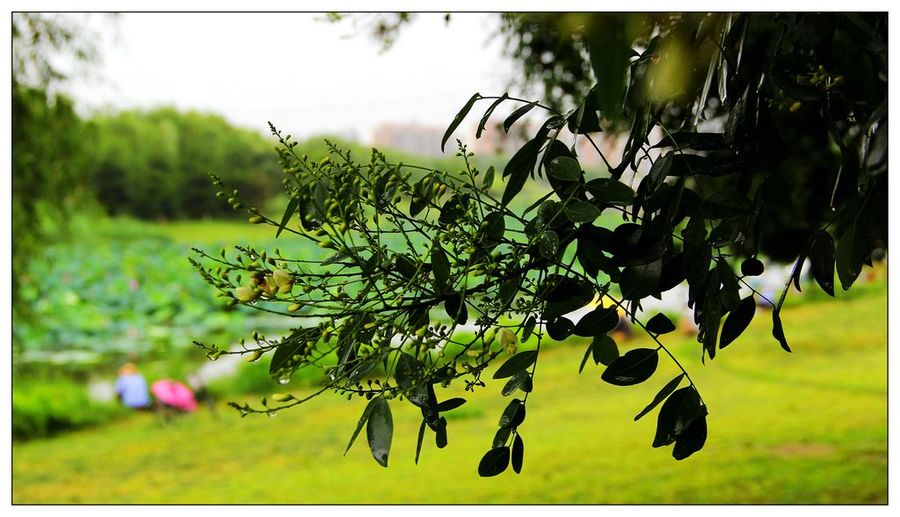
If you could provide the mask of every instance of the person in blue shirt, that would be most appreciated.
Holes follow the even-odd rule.
[[[131,363],[126,363],[119,369],[119,376],[116,382],[116,392],[121,402],[126,406],[133,409],[146,409],[152,406],[146,381],[143,376],[138,370],[135,364]]]

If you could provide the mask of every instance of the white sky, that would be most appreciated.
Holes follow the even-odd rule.
[[[68,88],[81,110],[143,108],[167,105],[219,113],[235,124],[268,132],[267,121],[300,138],[326,132],[354,132],[366,142],[373,127],[384,122],[412,122],[445,128],[462,105],[476,91],[486,95],[501,95],[514,69],[510,61],[503,58],[501,38],[491,38],[499,22],[497,14],[453,14],[450,25],[445,25],[442,14],[420,14],[401,32],[392,49],[384,53],[364,28],[366,19],[331,24],[321,20],[321,14],[141,13],[128,13],[116,17],[76,14],[65,15],[87,22],[97,32],[100,61],[92,78],[78,78]]]

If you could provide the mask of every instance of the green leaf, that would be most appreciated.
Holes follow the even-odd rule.
[[[524,455],[524,444],[520,434],[519,435],[518,431],[514,439],[511,454],[511,459],[512,467],[515,473],[519,474],[521,471]]]
[[[391,445],[393,430],[393,423],[392,416],[388,401],[381,396],[372,399],[370,404],[372,407],[368,418],[368,422],[366,427],[369,446],[373,456],[378,463],[384,467],[388,467],[388,458]]]
[[[666,384],[656,395],[652,401],[638,414],[634,417],[634,421],[636,421],[651,411],[672,393],[677,387],[686,374],[682,373],[677,376]]]
[[[321,330],[317,327],[299,328],[294,330],[291,335],[281,341],[272,355],[270,362],[269,373],[274,374],[287,367],[292,364],[292,359],[294,355],[304,353],[310,343],[318,340],[321,334]]]
[[[488,108],[480,121],[476,131],[476,139],[479,139],[491,115],[497,106],[510,97],[505,93],[493,102]]]
[[[629,205],[634,201],[635,195],[634,190],[627,185],[617,180],[609,178],[598,178],[590,181],[585,184],[585,188],[593,196],[594,200],[605,204],[616,205]]]
[[[476,101],[482,97],[479,93],[475,93],[467,102],[461,110],[457,114],[443,135],[441,143],[441,151],[443,152],[447,141],[463,120],[471,109]]]
[[[588,313],[580,319],[574,328],[574,334],[581,337],[592,337],[604,335],[615,328],[619,321],[619,317],[616,309],[611,307],[609,308],[600,307]]]
[[[620,357],[618,346],[613,338],[608,335],[595,336],[590,346],[595,364],[603,364],[605,367],[611,365],[614,361]]]
[[[533,108],[538,104],[538,101],[533,101],[529,103],[522,106],[511,113],[506,119],[503,124],[504,130],[507,134],[513,124],[519,119],[526,114]]]
[[[439,244],[435,244],[431,251],[431,258],[432,270],[435,280],[435,284],[439,291],[442,292],[448,288],[448,280],[451,272],[449,260],[448,260],[445,252]]]
[[[631,350],[611,363],[601,375],[601,379],[611,384],[622,386],[626,386],[638,384],[645,381],[650,378],[657,368],[658,362],[658,354],[657,349],[641,348]]]
[[[419,459],[424,437],[426,425],[426,421],[423,419],[418,432],[416,449],[415,458],[415,464],[418,464]]]
[[[730,312],[724,322],[720,338],[719,349],[724,348],[742,334],[754,317],[756,306],[753,294],[741,300],[737,307]]]
[[[521,371],[525,370],[529,367],[536,361],[538,353],[535,349],[528,351],[520,352],[510,358],[497,370],[493,376],[493,379],[507,378]]]
[[[526,412],[524,403],[518,399],[513,399],[508,405],[499,419],[499,427],[514,429],[520,425],[524,421]]]
[[[565,181],[576,182],[580,180],[582,176],[582,170],[577,160],[567,156],[560,156],[549,162],[546,167],[548,174],[558,179]]]
[[[509,465],[510,459],[510,449],[506,446],[491,449],[484,455],[479,464],[478,469],[479,476],[484,477],[492,477],[504,472]]]
[[[658,313],[650,319],[646,325],[647,330],[657,335],[668,333],[675,330],[676,327],[668,317],[661,313]]]
[[[694,420],[706,414],[706,409],[702,404],[698,393],[691,385],[676,391],[666,399],[661,408],[659,413],[656,434],[652,446],[657,447],[671,444],[683,433]]]
[[[296,212],[300,202],[299,198],[291,197],[286,208],[281,221],[275,235],[276,239],[284,229],[290,220],[293,214]]]
[[[458,408],[459,407],[466,403],[466,399],[458,397],[456,397],[444,401],[438,404],[437,408],[439,412],[443,412]]]
[[[375,399],[373,398],[367,405],[362,414],[358,422],[358,424],[345,450],[345,456],[349,451],[362,429],[366,423],[373,409],[373,403]]]
[[[600,208],[589,202],[575,199],[572,199],[565,205],[564,212],[567,218],[574,223],[588,223],[593,222],[596,218],[600,216],[602,212]]]

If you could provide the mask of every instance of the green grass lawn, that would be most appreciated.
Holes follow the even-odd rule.
[[[659,371],[646,384],[624,388],[603,384],[597,366],[575,375],[584,348],[567,344],[546,347],[541,355],[526,420],[520,429],[525,441],[525,463],[520,476],[510,470],[492,479],[478,478],[475,467],[489,446],[506,399],[499,395],[500,381],[491,382],[449,417],[449,447],[438,451],[429,432],[418,467],[413,462],[419,412],[407,403],[392,402],[395,430],[389,469],[383,469],[371,458],[363,435],[346,457],[341,454],[366,402],[327,395],[270,419],[260,415],[242,418],[222,405],[217,418],[204,410],[162,428],[151,415],[136,415],[105,426],[13,446],[13,503],[885,503],[887,498],[887,384],[886,291],[858,298],[805,304],[784,309],[783,320],[794,354],[784,353],[770,335],[770,317],[760,313],[746,333],[705,366],[700,363],[699,346],[693,339],[672,335],[666,340],[696,381],[709,408],[709,437],[704,449],[681,463],[671,459],[671,448],[651,449],[657,411],[635,423],[633,417],[675,373],[675,368],[661,357]],[[647,345],[640,337],[623,346]]]

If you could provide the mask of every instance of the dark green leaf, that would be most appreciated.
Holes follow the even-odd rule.
[[[504,169],[503,177],[508,178],[506,187],[503,194],[502,203],[505,206],[517,195],[524,185],[529,175],[533,170],[536,163],[540,148],[543,142],[543,138],[535,138],[525,143],[511,158]]]
[[[538,246],[541,256],[548,259],[553,259],[558,251],[560,242],[558,235],[554,230],[546,230],[538,237]]]
[[[582,174],[582,170],[577,160],[568,156],[561,156],[553,159],[546,165],[548,174],[560,180],[574,182],[580,181]]]
[[[611,363],[602,374],[601,379],[611,384],[622,386],[634,385],[643,382],[651,377],[658,365],[658,353],[656,349],[642,348],[631,350]]]
[[[447,141],[463,120],[471,109],[476,101],[481,98],[480,93],[475,93],[467,102],[461,110],[457,114],[443,135],[441,143],[441,151],[443,152]]]
[[[538,104],[538,101],[534,101],[529,103],[522,106],[511,113],[505,120],[503,125],[504,131],[508,133],[511,126],[520,118],[529,112],[533,108]]]
[[[436,441],[436,446],[440,449],[445,448],[448,442],[447,429],[447,422],[445,418],[441,417],[439,421],[439,425],[437,426],[435,439]]]
[[[673,161],[673,152],[670,152],[659,158],[655,161],[647,175],[647,187],[646,187],[648,195],[652,195],[660,186],[668,175],[671,170]]]
[[[744,260],[741,264],[741,269],[742,275],[747,276],[756,276],[761,275],[764,271],[764,266],[762,262],[756,258],[751,258]]]
[[[504,396],[508,396],[515,392],[518,388],[527,393],[531,391],[532,383],[530,374],[526,371],[520,371],[509,379],[502,389],[501,394]]]
[[[652,401],[638,414],[634,418],[635,422],[651,411],[672,393],[677,387],[684,377],[684,373],[677,376],[666,384],[656,395]]]
[[[395,257],[396,270],[404,277],[411,280],[418,270],[415,262],[404,254],[397,254]]]
[[[358,424],[345,450],[345,456],[349,451],[362,429],[368,420],[373,408],[373,403],[375,399],[372,399],[367,405],[362,414],[358,422]]]
[[[294,330],[291,335],[281,341],[272,355],[270,362],[269,373],[274,374],[282,370],[290,367],[293,363],[293,357],[298,354],[303,354],[309,345],[318,340],[321,335],[321,330],[317,327],[310,328],[299,328]]]
[[[603,364],[605,367],[611,365],[614,361],[620,357],[618,347],[613,338],[607,335],[602,335],[594,338],[591,345],[591,349],[595,364]]]
[[[575,326],[572,321],[564,317],[558,317],[546,324],[547,333],[549,337],[557,341],[562,341],[568,338],[573,333]]]
[[[426,425],[426,421],[424,419],[421,424],[418,432],[416,449],[415,460],[415,464],[419,464],[418,463],[423,442]]]
[[[494,379],[506,378],[526,369],[532,365],[536,361],[538,353],[535,349],[534,350],[521,352],[511,357],[497,370],[493,376]]]
[[[657,447],[668,445],[675,441],[687,428],[694,420],[706,414],[706,410],[693,386],[689,386],[676,391],[666,399],[661,408],[659,413],[656,434],[652,446]]]
[[[646,325],[647,330],[658,335],[668,333],[675,330],[675,326],[668,317],[661,313],[658,313],[649,320]]]
[[[502,283],[499,288],[498,299],[499,302],[505,305],[512,302],[521,284],[521,278],[510,278]]]
[[[813,277],[822,289],[830,296],[834,297],[834,280],[835,250],[833,238],[826,231],[819,231],[809,255],[811,263],[811,270]]]
[[[276,232],[276,239],[284,229],[290,220],[292,216],[296,211],[298,207],[300,202],[299,198],[291,197],[283,215],[282,219]]]
[[[536,325],[536,320],[534,316],[529,316],[526,320],[523,327],[521,339],[523,343],[527,341],[531,336]]]
[[[844,290],[848,290],[852,285],[860,273],[866,254],[865,246],[858,227],[858,223],[856,223],[843,234],[838,243],[836,253],[836,265],[838,277]]]
[[[593,222],[596,218],[600,216],[602,212],[600,208],[589,202],[573,199],[568,202],[565,206],[564,211],[567,218],[574,223],[588,223]]]
[[[367,430],[367,436],[371,452],[376,461],[384,467],[388,467],[388,458],[391,445],[393,430],[393,424],[391,411],[387,400],[380,396],[371,399],[372,409],[368,417]]]
[[[591,355],[593,350],[593,343],[586,348],[586,349],[582,360],[579,366],[578,373],[581,374],[586,364],[588,359]]]
[[[635,193],[633,189],[627,185],[614,179],[608,178],[598,178],[590,181],[585,184],[585,188],[590,192],[595,200],[605,204],[616,205],[627,205],[632,203],[635,197]]]
[[[676,439],[673,451],[673,458],[677,460],[682,460],[703,448],[707,437],[707,425],[705,414],[694,419],[688,426]]]
[[[489,190],[492,186],[494,181],[495,175],[495,170],[494,166],[490,166],[485,173],[482,179],[482,189]]]
[[[538,294],[539,298],[547,302],[543,316],[545,320],[550,320],[578,309],[584,307],[594,299],[595,293],[594,287],[590,282],[557,275],[550,275],[542,284]]]
[[[431,251],[431,258],[432,270],[435,280],[435,284],[439,291],[444,292],[448,287],[448,281],[451,271],[450,264],[445,252],[439,244],[435,244]]]
[[[459,324],[465,324],[468,319],[468,310],[461,293],[455,293],[450,295],[445,299],[444,306],[447,315],[454,321]]]
[[[484,477],[490,477],[495,476],[505,471],[509,464],[510,460],[510,451],[509,447],[504,446],[491,449],[484,455],[479,464],[478,469],[479,476]]]
[[[451,410],[459,407],[466,403],[466,399],[458,397],[446,400],[442,402],[437,405],[437,410],[440,412],[450,411]]]
[[[482,133],[485,128],[488,121],[491,115],[497,106],[509,98],[507,93],[505,93],[493,102],[486,111],[484,115],[480,121],[476,131],[476,139],[480,138]]]
[[[504,427],[514,429],[524,421],[526,412],[524,403],[518,399],[513,399],[508,405],[499,419],[499,427]]]
[[[784,350],[788,352],[791,352],[784,334],[783,328],[780,316],[780,307],[777,307],[773,312],[773,327],[772,334],[776,339]]]
[[[492,447],[497,448],[501,447],[505,445],[511,433],[511,429],[505,427],[501,427],[495,434]]]
[[[575,335],[583,337],[590,337],[601,336],[614,329],[618,323],[619,319],[617,310],[611,307],[609,308],[600,307],[588,313],[580,319],[574,328]]]
[[[657,259],[650,263],[625,267],[619,280],[619,285],[623,298],[631,300],[635,300],[647,297],[657,291],[660,283],[662,268],[662,259]]]
[[[518,431],[514,439],[511,454],[511,461],[513,470],[517,475],[521,472],[524,454],[524,444],[520,434],[519,435]]]
[[[756,305],[753,294],[741,300],[737,307],[729,313],[723,325],[721,334],[719,347],[724,348],[742,334],[751,321],[755,313]]]

